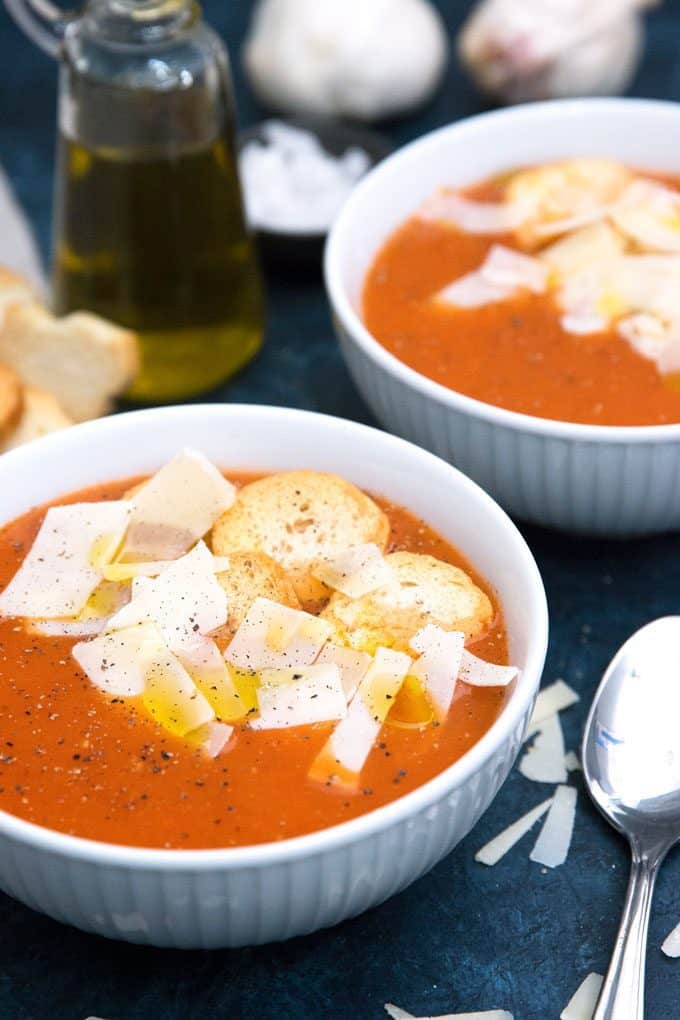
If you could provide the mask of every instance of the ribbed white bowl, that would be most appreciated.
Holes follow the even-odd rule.
[[[579,155],[613,157],[635,167],[680,173],[680,158],[668,140],[680,134],[680,104],[622,99],[586,99],[520,106],[462,121],[425,136],[392,156],[370,173],[346,203],[331,233],[325,255],[326,284],[341,347],[356,385],[381,422],[391,430],[437,453],[475,479],[514,516],[538,523],[575,532],[621,536],[668,530],[680,527],[680,425],[637,427],[603,427],[550,421],[497,408],[447,389],[407,367],[373,339],[359,318],[362,279],[382,243],[434,189],[442,185],[466,185],[512,167]]]
[[[65,836],[0,812],[0,888],[30,906],[83,929],[119,939],[162,946],[209,948],[255,944],[307,933],[360,913],[408,885],[442,858],[472,828],[505,779],[516,756],[539,683],[547,642],[547,610],[540,576],[526,544],[504,513],[475,485],[444,462],[399,439],[353,423],[300,411],[261,407],[211,405],[159,409],[117,416],[67,430],[0,457],[0,525],[33,505],[82,486],[154,469],[185,445],[195,446],[224,468],[274,470],[303,466],[336,472],[413,510],[461,548],[496,589],[505,611],[512,660],[524,670],[496,724],[461,760],[414,792],[363,817],[309,836],[251,848],[199,851],[144,850]]]

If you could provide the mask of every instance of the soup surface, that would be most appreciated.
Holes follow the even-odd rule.
[[[29,821],[66,833],[121,844],[167,848],[213,848],[249,845],[297,836],[351,819],[410,792],[454,762],[481,737],[497,717],[508,693],[504,687],[477,687],[458,681],[451,710],[442,724],[431,723],[423,729],[406,729],[386,724],[361,773],[361,788],[349,790],[313,781],[308,776],[309,763],[327,740],[333,724],[323,723],[262,732],[240,727],[228,750],[212,759],[157,724],[136,699],[110,698],[94,687],[77,667],[70,653],[75,640],[28,634],[18,619],[0,619],[0,808]],[[469,645],[472,651],[496,663],[507,663],[506,636],[502,616],[493,594],[456,550],[410,512],[377,498],[388,517],[391,530],[388,549],[428,553],[465,569],[491,598],[496,615],[486,633]],[[46,512],[44,506],[28,513],[0,530],[0,590],[10,581],[34,539]],[[139,478],[77,492],[62,502],[119,499]],[[230,477],[238,487],[251,480],[248,476]]]
[[[454,307],[430,298],[457,278],[477,269],[495,244],[518,250],[513,233],[471,234],[448,224],[414,215],[393,234],[378,253],[366,277],[363,293],[363,317],[368,330],[387,350],[416,371],[449,388],[492,405],[543,418],[602,425],[654,425],[680,422],[680,387],[677,374],[662,375],[654,361],[642,356],[620,337],[613,327],[578,336],[564,330],[553,295],[524,291],[510,299],[473,308]],[[462,194],[480,202],[499,202],[503,193],[504,180],[491,180],[466,189]],[[663,184],[677,192],[679,181],[664,179]]]

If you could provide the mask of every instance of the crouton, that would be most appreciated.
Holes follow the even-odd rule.
[[[65,413],[54,396],[47,391],[34,387],[25,387],[23,391],[23,408],[17,424],[0,444],[0,453],[24,444],[49,433],[73,425],[72,421]]]
[[[589,222],[620,196],[632,178],[632,172],[619,163],[603,159],[574,159],[529,168],[520,171],[511,177],[506,190],[506,200],[524,211],[524,219],[516,231],[517,240],[525,249],[532,250],[569,229]]]
[[[36,301],[36,294],[26,279],[6,268],[0,266],[0,328],[2,325],[6,311],[12,305]]]
[[[261,552],[238,552],[229,554],[229,569],[216,575],[217,579],[228,595],[228,618],[225,626],[217,636],[218,640],[231,638],[242,622],[255,599],[259,597],[263,597],[298,611],[301,607],[293,586],[282,567],[266,554]]]
[[[447,631],[460,630],[469,638],[481,635],[491,623],[494,613],[490,600],[463,570],[429,555],[398,551],[387,556],[386,561],[396,575],[393,581],[363,597],[354,600],[336,591],[321,616],[335,628],[337,640],[358,650],[373,654],[379,645],[414,654],[408,642],[426,624],[434,624]]]
[[[20,379],[14,371],[8,366],[0,363],[0,442],[10,435],[21,418],[23,406],[23,388]]]
[[[335,555],[351,546],[374,542],[384,552],[390,532],[388,519],[376,503],[352,484],[334,475],[307,470],[299,470],[274,474],[250,483],[241,489],[233,506],[220,517],[213,528],[212,545],[215,555],[230,555],[234,552],[262,551],[266,553],[285,569],[304,608],[314,608],[329,595],[329,589],[310,574],[309,567],[321,558]]]
[[[138,369],[139,354],[136,335],[90,313],[77,312],[56,320],[47,310],[35,304],[13,304],[7,309],[3,328],[0,332],[0,359],[14,368],[28,385],[46,389],[54,394],[64,410],[74,421],[82,421],[105,414],[111,409],[113,398],[123,392],[133,380]]]

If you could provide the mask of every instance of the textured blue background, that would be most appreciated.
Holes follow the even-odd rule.
[[[545,794],[515,772],[473,834],[430,874],[382,907],[330,931],[280,945],[240,951],[179,953],[115,944],[63,927],[0,895],[0,1018],[79,1020],[91,1012],[113,1020],[211,1020],[218,1017],[233,1020],[378,1020],[388,999],[422,1016],[466,1009],[507,1008],[519,1020],[554,1020],[588,970],[605,970],[626,883],[627,849],[593,810],[581,789],[574,843],[566,866],[546,874],[529,862],[530,836],[493,870],[474,864],[473,853],[479,846]],[[577,747],[589,698],[606,662],[629,632],[655,616],[678,611],[680,584],[680,539],[673,537],[617,544],[576,540],[525,527],[545,580],[552,616],[552,636],[545,681],[564,677],[583,694],[583,703],[562,716],[569,747]],[[371,422],[340,361],[319,278],[269,274],[268,345],[258,361],[215,399],[301,406]],[[0,155],[47,251],[53,165],[55,68],[0,14]],[[676,854],[664,867],[656,896],[648,957],[648,1017],[657,1020],[680,1019],[680,964],[665,959],[658,948],[665,934],[680,918],[680,860]],[[631,91],[635,95],[680,99],[680,2],[669,0],[649,18],[649,43],[645,63]],[[438,98],[419,116],[384,127],[397,145],[431,128],[479,111],[482,105],[453,63]],[[261,116],[246,90],[236,57],[252,4],[208,0],[207,17],[231,45],[242,124]],[[452,32],[460,22],[468,2],[441,0],[440,7]]]

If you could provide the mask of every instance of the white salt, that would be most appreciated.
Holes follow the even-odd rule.
[[[263,125],[262,140],[251,140],[242,149],[239,158],[247,218],[254,228],[293,233],[326,233],[357,181],[370,169],[370,160],[365,151],[352,146],[338,157],[327,152],[313,133],[273,119]]]

